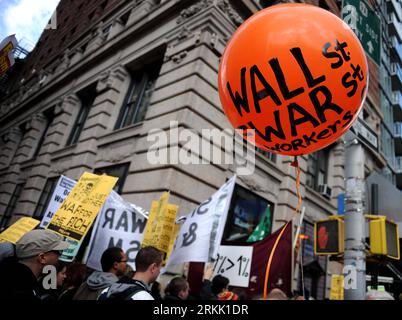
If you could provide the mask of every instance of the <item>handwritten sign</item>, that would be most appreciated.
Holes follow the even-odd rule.
[[[252,246],[220,246],[217,258],[214,264],[214,271],[213,275],[221,275],[227,277],[230,281],[230,285],[235,286],[244,287],[248,287],[249,285],[250,272],[253,248]]]
[[[58,210],[54,215],[47,228],[73,240],[80,242],[83,238],[90,228],[99,211],[118,179],[118,178],[105,175],[100,176],[91,173],[85,172],[81,177],[70,193],[65,199]]]
[[[20,238],[28,232],[34,229],[39,223],[39,221],[30,217],[24,217],[22,218],[21,218],[16,222],[0,234],[0,240],[3,240],[3,242],[10,242],[15,244]]]

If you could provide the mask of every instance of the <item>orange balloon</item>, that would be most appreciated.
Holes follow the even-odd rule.
[[[271,152],[289,155],[300,155],[310,153],[325,147],[333,142],[346,132],[356,119],[363,105],[368,87],[368,66],[363,48],[352,30],[339,18],[333,14],[316,6],[301,4],[284,4],[271,7],[258,12],[243,23],[233,35],[226,47],[219,68],[219,94],[225,113],[235,129],[253,129],[255,132],[243,131],[245,139],[254,140],[257,146]]]

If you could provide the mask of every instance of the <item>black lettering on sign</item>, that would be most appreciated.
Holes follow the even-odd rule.
[[[200,215],[204,214],[208,212],[208,208],[204,208],[204,206],[206,206],[212,201],[212,197],[210,197],[210,198],[201,204],[198,208],[196,213]]]
[[[120,217],[120,218],[117,223],[115,231],[119,230],[122,226],[125,232],[128,232],[128,221],[127,212],[125,211],[123,211]]]
[[[350,72],[346,72],[342,78],[342,85],[346,88],[352,87],[350,91],[348,93],[347,91],[347,96],[350,97],[354,96],[357,90],[358,86],[357,80],[351,79],[351,75],[352,76]]]
[[[109,222],[110,224],[111,225],[107,228],[112,229],[113,227],[115,213],[115,209],[113,208],[108,208],[105,213],[105,220],[103,226],[102,224],[102,228],[106,228],[105,227]]]
[[[352,66],[353,73],[352,75],[355,80],[356,78],[357,77],[359,81],[360,81],[364,80],[364,76],[363,71],[360,66],[361,65],[354,66],[353,62],[352,64],[351,62],[351,68]]]
[[[327,110],[331,110],[335,112],[339,115],[343,112],[343,109],[337,105],[332,102],[332,95],[330,91],[327,87],[323,86],[319,86],[311,91],[309,94],[311,100],[313,104],[318,117],[322,123],[326,122],[325,111]],[[320,93],[324,96],[325,101],[321,103],[318,97]]]
[[[346,127],[351,122],[353,118],[353,116],[351,112],[352,111],[347,111],[343,117],[343,120],[346,121],[342,126],[342,128]]]
[[[289,117],[289,121],[291,128],[291,134],[292,136],[296,136],[298,135],[296,126],[306,122],[310,122],[313,126],[314,128],[320,125],[320,122],[312,115],[309,112],[299,105],[295,103],[290,103],[288,107]],[[296,119],[295,118],[295,112],[299,112],[298,113],[303,116]]]
[[[328,52],[328,50],[331,46],[331,43],[329,42],[324,45],[322,54],[327,58],[330,59],[336,59],[337,61],[332,63],[331,66],[332,69],[337,69],[342,66],[343,63],[342,56],[336,52],[332,51],[333,52]]]
[[[137,216],[135,212],[131,212],[132,218],[132,225],[131,232],[134,233],[139,232],[137,233],[143,233],[147,222],[147,220],[145,219],[136,218]],[[138,228],[138,231],[137,230]]]
[[[321,83],[325,81],[326,79],[325,75],[322,75],[316,78],[313,76],[303,56],[301,49],[297,47],[295,47],[290,50],[293,55],[294,56],[306,79],[308,87],[311,88],[316,86]]]
[[[283,130],[281,123],[280,116],[280,111],[276,109],[273,113],[274,115],[275,121],[277,128],[275,129],[269,125],[265,127],[265,134],[261,133],[254,125],[252,121],[248,122],[248,124],[250,128],[255,130],[256,134],[260,136],[263,139],[268,142],[271,142],[271,134],[273,134],[277,137],[283,140],[286,140],[286,136]]]
[[[269,60],[269,63],[274,73],[279,86],[281,92],[285,100],[288,100],[293,98],[303,93],[304,92],[304,88],[300,87],[291,91],[289,91],[284,74],[277,58],[276,58]]]
[[[242,95],[241,95],[236,91],[234,96],[229,82],[227,82],[227,88],[228,90],[235,107],[240,115],[243,116],[242,114],[242,110],[243,110],[247,113],[251,112],[250,111],[248,101],[246,83],[246,71],[247,69],[245,67],[241,69],[241,87]]]
[[[347,62],[351,59],[350,56],[350,52],[346,52],[345,49],[348,46],[346,42],[344,42],[340,43],[337,39],[336,41],[336,45],[335,49],[336,51],[340,51],[342,55],[344,61]]]
[[[331,129],[333,134],[335,134],[337,131],[337,125],[339,125],[342,123],[338,120],[336,120],[336,122],[334,124],[330,125],[328,125],[328,128]]]
[[[118,239],[117,243],[115,243],[115,239],[112,237],[111,236],[108,246],[108,248],[112,247],[116,247],[123,248],[123,241],[122,239]]]
[[[311,145],[313,143],[317,143],[317,142],[314,138],[316,134],[314,131],[313,131],[310,136],[304,135],[303,134],[303,139],[304,139],[307,146]]]
[[[137,253],[140,249],[141,244],[140,243],[139,241],[134,240],[129,242],[130,246],[130,248],[126,251],[127,259],[128,257],[128,262],[134,263],[135,261],[135,257]]]
[[[189,231],[183,234],[183,238],[182,247],[188,246],[192,244],[196,239],[197,237],[195,231],[196,231],[198,227],[197,223],[192,223],[189,228]]]
[[[259,101],[267,97],[271,97],[271,98],[277,106],[280,106],[282,103],[280,99],[270,84],[266,80],[256,65],[253,65],[250,69],[251,88],[253,96],[256,113],[260,113],[261,111]],[[264,89],[258,93],[257,90],[256,81],[256,77],[258,78],[259,82],[263,85]]]

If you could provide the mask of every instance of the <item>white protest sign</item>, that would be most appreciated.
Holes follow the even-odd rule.
[[[61,204],[76,184],[76,181],[61,175],[57,183],[48,205],[39,227],[42,228],[46,228],[49,223],[52,219],[54,214],[59,208]]]
[[[213,276],[218,275],[218,274],[227,277],[230,281],[230,286],[248,287],[249,283],[251,264],[253,250],[253,246],[220,246],[218,252],[217,258],[214,264],[213,272],[214,270]]]
[[[121,247],[128,257],[128,264],[135,270],[134,262],[144,236],[145,225],[147,221],[144,215],[146,211],[126,201],[120,196],[116,192],[112,191],[103,206],[99,214],[92,234],[88,252],[88,257],[86,262],[87,266],[96,270],[102,270],[100,262],[102,254],[108,247]]]
[[[223,185],[220,189],[188,215],[186,220],[182,226],[179,234],[176,239],[174,249],[167,263],[166,269],[172,266],[187,262],[210,262],[216,259],[222,236],[235,184],[236,176],[234,176]]]

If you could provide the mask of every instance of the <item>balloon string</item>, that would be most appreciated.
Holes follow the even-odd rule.
[[[275,242],[269,257],[266,269],[264,285],[264,292],[263,299],[266,300],[267,296],[268,287],[270,271],[273,258],[274,255],[280,240],[289,223],[291,222],[295,215],[299,212],[302,202],[302,198],[300,190],[300,175],[301,171],[298,162],[297,155],[291,165],[295,167],[296,173],[296,188],[298,199],[298,203],[296,208],[293,212],[292,216],[283,228],[281,232],[279,234]]]

